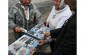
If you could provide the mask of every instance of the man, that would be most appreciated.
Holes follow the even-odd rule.
[[[70,8],[75,11],[75,13],[67,20],[67,22],[64,23],[64,25],[62,26],[62,28],[58,29],[51,30],[50,32],[46,32],[45,35],[46,38],[48,37],[51,36],[51,38],[56,38],[55,44],[53,44],[54,45],[54,51],[52,52],[52,54],[51,53],[48,54],[48,53],[47,54],[46,53],[37,53],[35,52],[35,53],[33,52],[32,54],[34,53],[34,55],[76,55],[76,4],[75,3],[77,2],[75,0],[69,0],[68,2],[67,0],[65,0],[66,4],[75,4],[75,5],[72,6],[72,5],[70,5]],[[39,41],[41,46],[41,45],[47,42],[47,40],[41,40]],[[72,1],[72,2],[69,1]],[[73,2],[73,3],[72,2]],[[32,52],[32,51],[31,52]]]
[[[20,2],[16,4],[10,9],[9,14],[9,27],[11,27],[14,31],[15,38],[17,39],[23,35],[23,32],[26,32],[25,29],[28,30],[35,26],[38,22],[38,18],[40,17],[40,14],[38,14],[38,11],[31,2],[31,0],[19,0]]]

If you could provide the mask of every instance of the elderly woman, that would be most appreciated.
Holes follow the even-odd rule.
[[[50,14],[48,18],[47,17],[46,26],[50,25],[49,26],[50,29],[51,27],[52,31],[54,29],[58,29],[56,30],[60,31],[60,29],[63,25],[65,22],[66,21],[67,21],[72,14],[71,10],[70,9],[69,5],[68,5],[64,3],[66,1],[62,0],[53,0],[54,4],[54,5]],[[51,38],[49,39],[50,43],[51,51],[53,51],[53,49],[55,42],[54,44],[55,41],[56,40]],[[48,33],[47,32],[47,34],[48,34]],[[47,41],[47,40],[46,39],[46,41]]]
[[[64,1],[65,0],[53,0],[54,4],[54,5],[48,18],[47,17],[46,25],[50,25],[48,26],[52,29],[56,29],[61,28],[64,23],[68,18],[69,20],[69,18],[72,14],[71,10],[70,9],[69,5],[65,4]]]
[[[48,27],[51,28],[53,30],[54,29],[58,29],[59,32],[60,30],[60,29],[63,25],[65,22],[66,21],[67,21],[72,14],[71,10],[70,9],[69,5],[65,4],[65,1],[63,0],[53,0],[54,4],[54,5],[50,14],[48,18],[47,17],[46,26],[50,26]],[[49,39],[50,43],[51,51],[53,51],[53,49],[55,42],[55,37],[54,39],[52,38]],[[48,34],[48,33],[47,32],[47,34]],[[46,39],[46,41],[47,41],[47,40]]]
[[[73,14],[72,16],[68,19],[68,21],[64,23],[64,25],[62,26],[62,28],[60,28],[60,30],[59,29],[53,29],[53,30],[51,30],[50,32],[48,32],[45,34],[46,39],[48,39],[49,36],[51,36],[51,38],[55,38],[56,40],[55,40],[55,44],[53,44],[54,45],[54,47],[52,47],[53,49],[52,53],[37,53],[35,52],[35,53],[34,52],[35,50],[33,50],[31,52],[32,55],[34,53],[34,55],[76,55],[76,0],[65,0],[65,3],[68,4],[72,10],[75,12]],[[39,40],[39,42],[41,46],[43,44],[49,41],[48,40]],[[55,0],[55,1],[60,1],[60,0]],[[74,6],[73,4],[75,4]],[[62,0],[61,1],[62,1]],[[71,1],[71,2],[70,2]],[[60,4],[60,3],[59,3]]]

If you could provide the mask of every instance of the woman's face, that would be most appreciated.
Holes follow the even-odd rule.
[[[61,0],[53,0],[56,11],[57,9],[58,11],[59,7]]]
[[[31,0],[21,0],[22,5],[26,6],[30,4]]]

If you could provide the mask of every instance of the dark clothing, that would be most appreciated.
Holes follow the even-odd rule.
[[[76,14],[74,14],[68,21],[65,25],[64,24],[59,34],[58,35],[56,31],[58,30],[56,29],[57,30],[52,30],[51,32],[51,36],[52,38],[56,38],[56,42],[55,49],[56,48],[54,53],[58,55],[76,55]],[[58,47],[56,47],[57,46],[58,44]],[[56,35],[57,35],[57,36],[56,37]]]
[[[52,41],[48,44],[50,44],[51,52],[54,52],[56,42],[55,41],[55,40]]]
[[[57,43],[53,46],[56,46],[54,48],[54,52],[50,55],[76,55],[76,14],[75,14],[70,18],[69,18],[67,23],[63,25],[63,27],[62,28],[57,30],[58,29],[52,30],[50,31],[51,35],[52,38],[56,38],[56,42],[54,43]],[[35,52],[34,55],[36,54]],[[41,53],[40,55],[42,55]],[[47,55],[49,55],[48,53]],[[61,31],[58,31],[59,30]],[[57,35],[57,33],[58,33],[58,34]],[[45,55],[45,54],[44,53],[44,55]]]
[[[36,52],[32,55],[52,55],[52,53],[44,53],[40,52]]]

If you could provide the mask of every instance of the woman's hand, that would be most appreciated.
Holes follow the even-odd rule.
[[[39,40],[39,45],[42,45],[48,42],[48,37],[44,40]]]
[[[51,36],[50,35],[50,32],[45,32],[44,36],[47,37]]]

